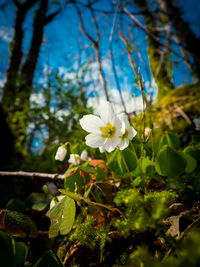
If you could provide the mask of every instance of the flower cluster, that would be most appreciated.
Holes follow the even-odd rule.
[[[81,163],[81,161],[87,161],[91,158],[89,157],[88,156],[88,152],[85,150],[83,150],[81,154],[82,155],[76,154],[70,154],[70,157],[68,161],[69,163],[77,165]],[[62,161],[63,161],[67,153],[67,150],[66,145],[62,145],[60,146],[59,146],[55,156],[55,160]]]
[[[126,115],[122,114],[117,115],[114,110],[112,106],[109,102],[105,102],[104,104],[99,106],[98,111],[99,116],[91,115],[86,115],[80,120],[80,124],[83,129],[90,133],[86,137],[86,144],[94,148],[99,148],[101,152],[105,151],[109,152],[113,151],[117,146],[122,150],[128,147],[130,141],[137,133],[135,129],[131,126]]]
[[[88,153],[85,149],[84,151],[82,151],[81,155],[77,154],[70,154],[70,157],[68,161],[69,163],[77,165],[81,163],[81,161],[87,161],[91,158],[88,157]]]

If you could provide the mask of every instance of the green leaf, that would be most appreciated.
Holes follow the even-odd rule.
[[[76,193],[67,191],[62,189],[59,189],[60,192],[64,194],[70,198],[71,198],[76,201],[80,201],[82,200],[86,202],[87,204],[91,205],[91,204],[93,205],[91,201],[85,197],[83,197],[80,195]]]
[[[107,176],[107,175],[104,170],[105,169],[97,167],[95,168],[96,172],[96,181],[103,181]]]
[[[21,237],[30,237],[34,238],[38,236],[38,233],[37,228],[34,222],[31,218],[24,214],[16,211],[4,210],[4,225],[6,232],[10,234],[11,235]]]
[[[81,166],[78,168],[88,173],[90,173],[95,174],[96,172],[94,168],[92,167],[87,167]]]
[[[71,192],[75,190],[75,183],[80,187],[84,186],[84,179],[80,174],[80,170],[76,168],[76,171],[70,175],[69,176],[65,176],[64,185],[65,188],[69,188]]]
[[[146,176],[150,176],[154,174],[155,170],[155,163],[152,161],[147,157],[141,157],[139,160],[140,164],[143,174],[148,175]]]
[[[134,181],[135,186],[138,186],[142,184],[143,182],[143,180],[141,176],[139,176],[135,178]]]
[[[19,199],[13,199],[15,198],[9,200],[9,201],[6,205],[5,209],[9,210],[13,210],[15,211],[22,212],[22,214],[25,210],[25,203]]]
[[[50,209],[51,209],[60,201],[65,197],[62,195],[54,197],[51,199],[50,205]]]
[[[16,261],[17,265],[20,265],[24,263],[27,257],[28,253],[28,247],[22,242],[17,242],[15,243],[16,253]]]
[[[155,161],[156,163],[156,170],[160,175],[165,176],[177,176],[183,173],[185,169],[186,165],[186,161],[182,155],[178,152],[171,148],[167,145],[168,146],[164,146],[164,148],[160,150],[157,156]]]
[[[72,228],[74,222],[75,216],[76,211],[75,204],[74,200],[66,195],[66,196],[51,209],[47,212],[47,216],[50,217],[51,221],[51,223],[49,231],[49,237],[52,238],[57,236],[58,234],[65,235],[70,232],[70,231]]]
[[[186,162],[186,166],[185,171],[188,173],[190,173],[194,171],[197,166],[197,162],[190,154],[182,152],[182,156],[185,158]]]
[[[131,149],[127,148],[121,151],[124,159],[128,167],[129,171],[133,171],[137,167],[137,163],[135,155]],[[122,173],[127,172],[125,165],[122,158],[121,154],[119,152],[118,157],[118,162],[121,169],[121,171]]]
[[[192,135],[192,137],[191,144],[195,145],[196,143],[196,145],[200,143],[200,135]]]
[[[178,136],[175,135],[169,132],[165,132],[162,136],[162,137],[159,143],[159,150],[163,148],[163,146],[167,145],[171,148],[176,150],[180,148],[180,141],[178,137]]]
[[[59,189],[59,190],[62,194],[66,195],[76,201],[81,201],[83,197],[80,195],[76,193],[68,191],[64,189]]]
[[[63,266],[58,257],[50,250],[50,251],[45,252],[41,257],[36,263],[34,266],[35,267],[63,267]]]
[[[120,153],[117,148],[114,152],[109,154],[108,168],[112,170],[113,172],[118,174],[122,174],[122,172],[118,162],[118,158],[121,156],[119,155]]]
[[[33,192],[33,193],[30,194],[27,198],[25,202],[27,207],[29,207],[33,209],[34,210],[41,211],[45,209],[49,204],[50,203],[50,199],[47,199],[46,195],[45,197],[45,194]]]
[[[78,169],[77,165],[76,167],[70,168],[69,167],[65,173],[65,176],[69,175],[72,171],[74,171]]]
[[[6,233],[1,231],[0,232],[0,265],[3,266],[15,267],[16,266],[15,257],[15,246],[14,239]]]

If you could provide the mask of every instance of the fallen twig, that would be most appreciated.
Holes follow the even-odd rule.
[[[18,171],[14,172],[8,171],[0,171],[0,179],[3,178],[7,177],[12,178],[17,178],[34,179],[39,180],[41,182],[52,182],[56,183],[56,181],[60,181],[59,182],[64,180],[64,175],[58,174],[40,173],[34,172],[30,172]]]

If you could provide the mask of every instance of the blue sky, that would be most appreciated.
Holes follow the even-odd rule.
[[[41,106],[45,105],[43,96],[40,90],[41,86],[45,86],[46,80],[46,76],[49,70],[56,71],[65,78],[73,79],[74,83],[76,74],[80,74],[79,63],[85,65],[90,61],[90,69],[85,78],[86,82],[90,83],[91,76],[96,81],[87,88],[88,105],[95,107],[104,99],[103,90],[99,80],[98,67],[95,57],[94,51],[90,43],[82,33],[80,29],[78,16],[72,4],[68,5],[50,24],[45,27],[44,38],[35,74],[34,83],[38,89],[32,94],[31,99]],[[114,57],[116,64],[116,68],[126,107],[129,112],[133,110],[141,110],[142,102],[140,92],[136,87],[134,83],[135,76],[129,64],[124,45],[115,31],[113,38]],[[120,112],[122,109],[111,66],[109,47],[109,37],[113,21],[113,16],[106,16],[96,12],[99,28],[102,34],[100,46],[104,71],[108,85],[111,100],[115,103],[115,108]],[[8,4],[4,11],[0,10],[0,87],[3,85],[10,55],[9,50],[9,45],[12,39],[15,19],[15,7],[12,0],[0,0],[0,2],[7,2]],[[136,42],[137,48],[141,54],[133,53],[134,58],[143,76],[147,90],[152,83],[154,90],[154,95],[156,95],[156,86],[151,76],[148,59],[146,36],[143,31],[131,25],[131,21],[127,17],[124,23],[125,33],[129,25],[131,29],[133,38]],[[190,23],[191,29],[195,32],[197,36],[200,36],[200,4],[199,0],[179,0],[178,2],[182,9],[184,19]],[[183,83],[189,83],[193,80],[187,67],[180,58],[172,55],[172,61],[177,61],[177,65],[173,70],[173,78],[175,85],[179,85]],[[31,33],[34,8],[29,13],[24,24],[24,36],[23,51],[25,56],[29,48],[32,35]],[[85,9],[83,15],[86,30],[95,38],[94,26],[91,22],[91,14]],[[97,9],[110,10],[109,0],[100,0],[95,7]],[[33,146],[36,150],[42,147],[41,141],[43,137],[39,134],[34,140]],[[58,111],[57,117],[62,119],[62,115],[69,111],[64,109]],[[53,5],[48,12],[55,11],[57,6]],[[136,17],[145,25],[145,22],[141,16]],[[178,52],[176,45],[172,48]],[[130,97],[133,93],[137,98]],[[79,2],[85,2],[85,0],[79,0]],[[52,111],[54,107],[54,103],[52,103]]]
[[[68,76],[73,77],[73,73],[77,71],[78,65],[78,59],[81,58],[81,64],[87,63],[91,57],[95,60],[94,51],[91,46],[91,42],[86,39],[81,33],[79,25],[79,19],[73,5],[68,5],[50,24],[45,27],[44,41],[41,49],[35,76],[35,82],[41,81],[44,82],[44,77],[47,66],[51,69],[60,71],[63,75],[68,73]],[[0,12],[0,55],[2,63],[0,67],[0,80],[4,79],[9,59],[9,43],[12,39],[13,30],[15,15],[15,7],[12,3],[12,0],[8,0],[9,4],[4,12]],[[128,63],[128,59],[125,50],[124,44],[118,38],[115,33],[113,40],[114,55],[118,74],[122,90],[128,89],[130,93],[139,94],[134,84],[134,74]],[[101,40],[101,54],[107,82],[110,89],[117,88],[113,76],[111,65],[109,50],[109,37],[112,25],[113,16],[107,17],[96,12],[100,30],[103,34]],[[132,31],[133,35],[141,54],[141,59],[139,59],[137,53],[133,53],[136,62],[141,71],[147,86],[151,83],[147,51],[147,45],[145,35],[140,29],[133,27]],[[183,17],[189,22],[191,27],[198,36],[200,36],[200,7],[199,0],[183,0],[178,2],[184,12]],[[173,69],[173,78],[176,85],[192,81],[189,70],[181,60],[173,56],[172,59],[177,61],[177,67]],[[33,10],[31,10],[24,25],[25,35],[23,48],[26,55],[30,44],[32,23]],[[91,14],[86,10],[83,14],[85,26],[88,32],[94,37],[94,26],[91,22]],[[94,8],[106,10],[110,10],[109,0],[100,0]],[[90,67],[94,69],[93,73],[98,74],[95,63]],[[55,10],[57,6],[52,4],[50,11]],[[144,23],[142,17],[136,16],[140,21]],[[94,95],[91,88],[88,96]],[[131,23],[127,18],[127,24]],[[178,47],[173,48],[177,50]],[[101,90],[99,86],[98,90]]]

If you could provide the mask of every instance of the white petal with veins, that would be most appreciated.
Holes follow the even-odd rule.
[[[80,119],[80,124],[83,129],[88,132],[95,133],[101,132],[100,131],[100,127],[103,127],[104,125],[103,121],[98,117],[94,115],[84,115],[82,119]]]

